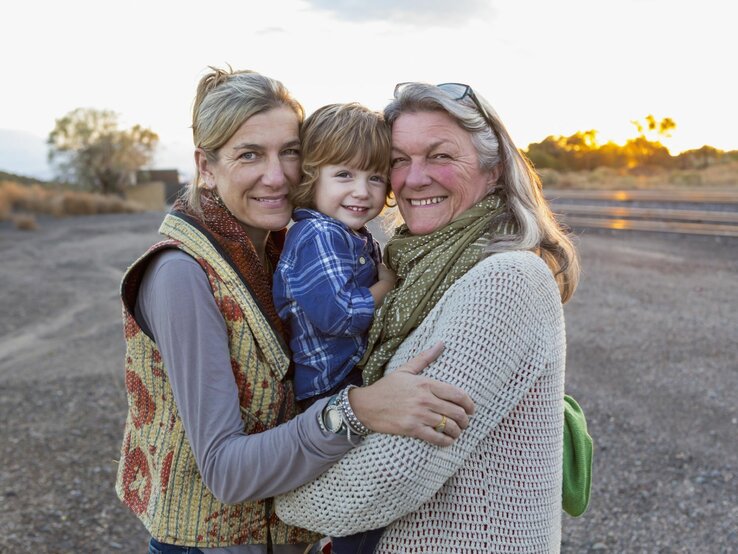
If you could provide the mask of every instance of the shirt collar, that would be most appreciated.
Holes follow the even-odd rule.
[[[293,211],[292,218],[295,222],[310,219],[317,219],[339,226],[347,232],[351,234],[357,234],[364,237],[372,236],[365,225],[357,232],[342,222],[313,209],[305,208],[297,208]]]

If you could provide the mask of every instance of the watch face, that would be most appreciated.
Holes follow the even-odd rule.
[[[327,429],[331,432],[336,433],[340,430],[343,423],[343,420],[339,410],[332,406],[329,406],[326,412],[326,419],[325,424]]]

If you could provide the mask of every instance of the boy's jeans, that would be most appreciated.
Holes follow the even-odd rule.
[[[373,554],[376,547],[379,542],[384,531],[384,528],[380,528],[344,537],[332,537],[332,541],[331,554]]]

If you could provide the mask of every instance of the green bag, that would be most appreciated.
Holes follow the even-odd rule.
[[[593,452],[593,441],[587,430],[587,424],[583,411],[577,402],[571,396],[565,395],[564,400],[563,474],[562,501],[564,511],[572,516],[577,517],[583,514],[588,507],[590,496]]]

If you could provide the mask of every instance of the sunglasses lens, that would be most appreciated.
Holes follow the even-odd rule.
[[[436,86],[447,94],[454,100],[461,100],[468,94],[470,89],[468,85],[457,83],[443,83]]]

